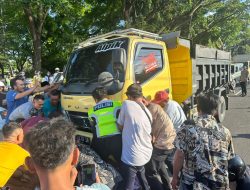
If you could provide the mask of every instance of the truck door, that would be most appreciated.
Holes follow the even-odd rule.
[[[135,50],[133,63],[132,67],[134,79],[134,82],[141,84],[143,89],[144,96],[145,96],[149,99],[153,99],[156,92],[160,90],[164,90],[168,89],[170,92],[171,84],[169,71],[169,67],[167,57],[164,57],[164,50],[165,52],[164,46],[159,44],[143,43],[137,43],[136,46]]]

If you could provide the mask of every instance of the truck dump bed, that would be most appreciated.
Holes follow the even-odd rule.
[[[192,63],[193,77],[193,94],[197,94],[201,92],[208,91],[215,88],[223,85],[229,82],[230,80],[230,72],[231,56],[230,52],[227,52],[211,48],[209,48],[199,45],[195,45],[193,53]]]
[[[199,45],[195,45],[191,49],[189,40],[185,40],[175,37],[175,44],[173,38],[163,38],[164,42],[165,41],[168,48],[168,58],[169,58],[173,95],[173,99],[180,103],[182,103],[193,95],[196,95],[202,92],[210,91],[211,90],[224,85],[230,81],[230,70],[231,56],[230,52],[227,52]]]

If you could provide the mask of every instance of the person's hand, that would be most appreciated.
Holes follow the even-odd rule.
[[[98,172],[96,172],[96,183],[101,183],[101,180],[98,174]]]
[[[39,87],[40,87],[40,82],[39,81],[35,81],[33,88],[35,89]]]
[[[53,83],[50,85],[50,89],[54,88],[52,89],[58,89],[60,85],[59,83]]]
[[[72,167],[70,175],[70,181],[72,185],[73,186],[75,182],[77,175],[78,171],[77,173],[77,170],[75,166],[73,167]]]
[[[177,177],[178,178],[173,177],[171,183],[171,184],[173,190],[178,190],[179,186],[179,178]]]

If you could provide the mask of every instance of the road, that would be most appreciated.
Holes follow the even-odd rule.
[[[248,85],[248,95],[244,97],[240,97],[241,93],[240,88],[237,88],[235,94],[230,94],[229,97],[229,110],[227,110],[225,120],[223,121],[223,125],[225,125],[231,131],[233,138],[235,153],[239,154],[244,160],[246,164],[250,166],[250,85]]]

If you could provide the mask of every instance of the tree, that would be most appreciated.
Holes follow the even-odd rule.
[[[31,34],[32,38],[33,48],[33,54],[32,58],[35,71],[36,70],[41,70],[41,64],[42,46],[41,37],[44,24],[46,18],[48,14],[52,2],[44,0],[34,1],[32,0],[28,1],[24,0],[22,4],[23,4],[23,9],[26,16],[28,20],[29,30]]]
[[[2,31],[0,32],[1,36],[0,56],[5,57],[3,60],[15,60],[18,70],[22,69],[24,62],[32,58],[33,69],[38,70],[42,68],[52,71],[56,67],[62,68],[66,63],[72,49],[82,41],[92,36],[117,29],[133,27],[161,34],[180,30],[183,38],[189,38],[192,42],[228,50],[232,49],[236,52],[249,50],[249,9],[249,0],[168,0],[114,0],[42,0],[20,0],[16,1],[0,0],[2,9],[0,23]]]
[[[127,27],[134,27],[143,29],[160,34],[180,30],[183,38],[188,38],[195,43],[199,43],[204,45],[208,45],[222,49],[230,49],[231,47],[239,42],[239,33],[245,33],[247,24],[249,28],[249,0],[244,1],[238,0],[194,0],[186,1],[180,0],[176,1],[172,0],[168,1],[162,0],[147,0],[143,1],[135,0],[124,0],[124,17]]]
[[[83,32],[81,27],[82,19],[76,20],[80,17],[84,15],[85,9],[85,5],[88,9],[86,2],[74,0],[69,1],[65,0],[20,0],[16,2],[8,1],[4,1],[5,5],[5,8],[14,9],[16,15],[14,15],[10,12],[6,12],[6,17],[8,21],[12,20],[9,18],[17,17],[23,22],[19,23],[26,29],[28,28],[28,32],[25,40],[29,41],[31,39],[32,44],[31,48],[32,56],[32,62],[34,70],[41,70],[42,58],[55,57],[59,58],[63,63],[66,63],[65,57],[67,56],[63,55],[64,60],[63,61],[61,55],[47,55],[52,53],[63,52],[62,49],[66,50],[67,52],[72,49],[72,47],[75,42],[73,41],[78,41],[78,37],[75,31],[79,31]],[[13,55],[18,53],[19,57],[23,54],[15,49],[15,51],[11,51]],[[12,22],[8,22],[7,26],[15,27]],[[17,32],[16,37],[18,36],[17,41],[20,42],[20,39],[25,39],[19,37]],[[22,61],[22,64],[24,59],[17,59],[20,61]],[[23,65],[18,63],[19,68]],[[47,21],[50,24],[46,24]],[[75,26],[79,24],[79,26]]]
[[[18,7],[18,6],[8,1],[2,1],[1,18],[1,24],[2,28],[1,39],[3,45],[1,47],[1,54],[3,55],[4,59],[4,65],[8,65],[11,72],[12,73],[13,71],[10,62],[11,61],[15,63],[15,67],[18,71],[22,71],[24,69],[24,65],[31,56],[32,55],[31,46],[31,39],[30,41],[28,30],[26,26],[25,28],[25,20],[22,13]],[[12,11],[15,10],[17,11]]]

